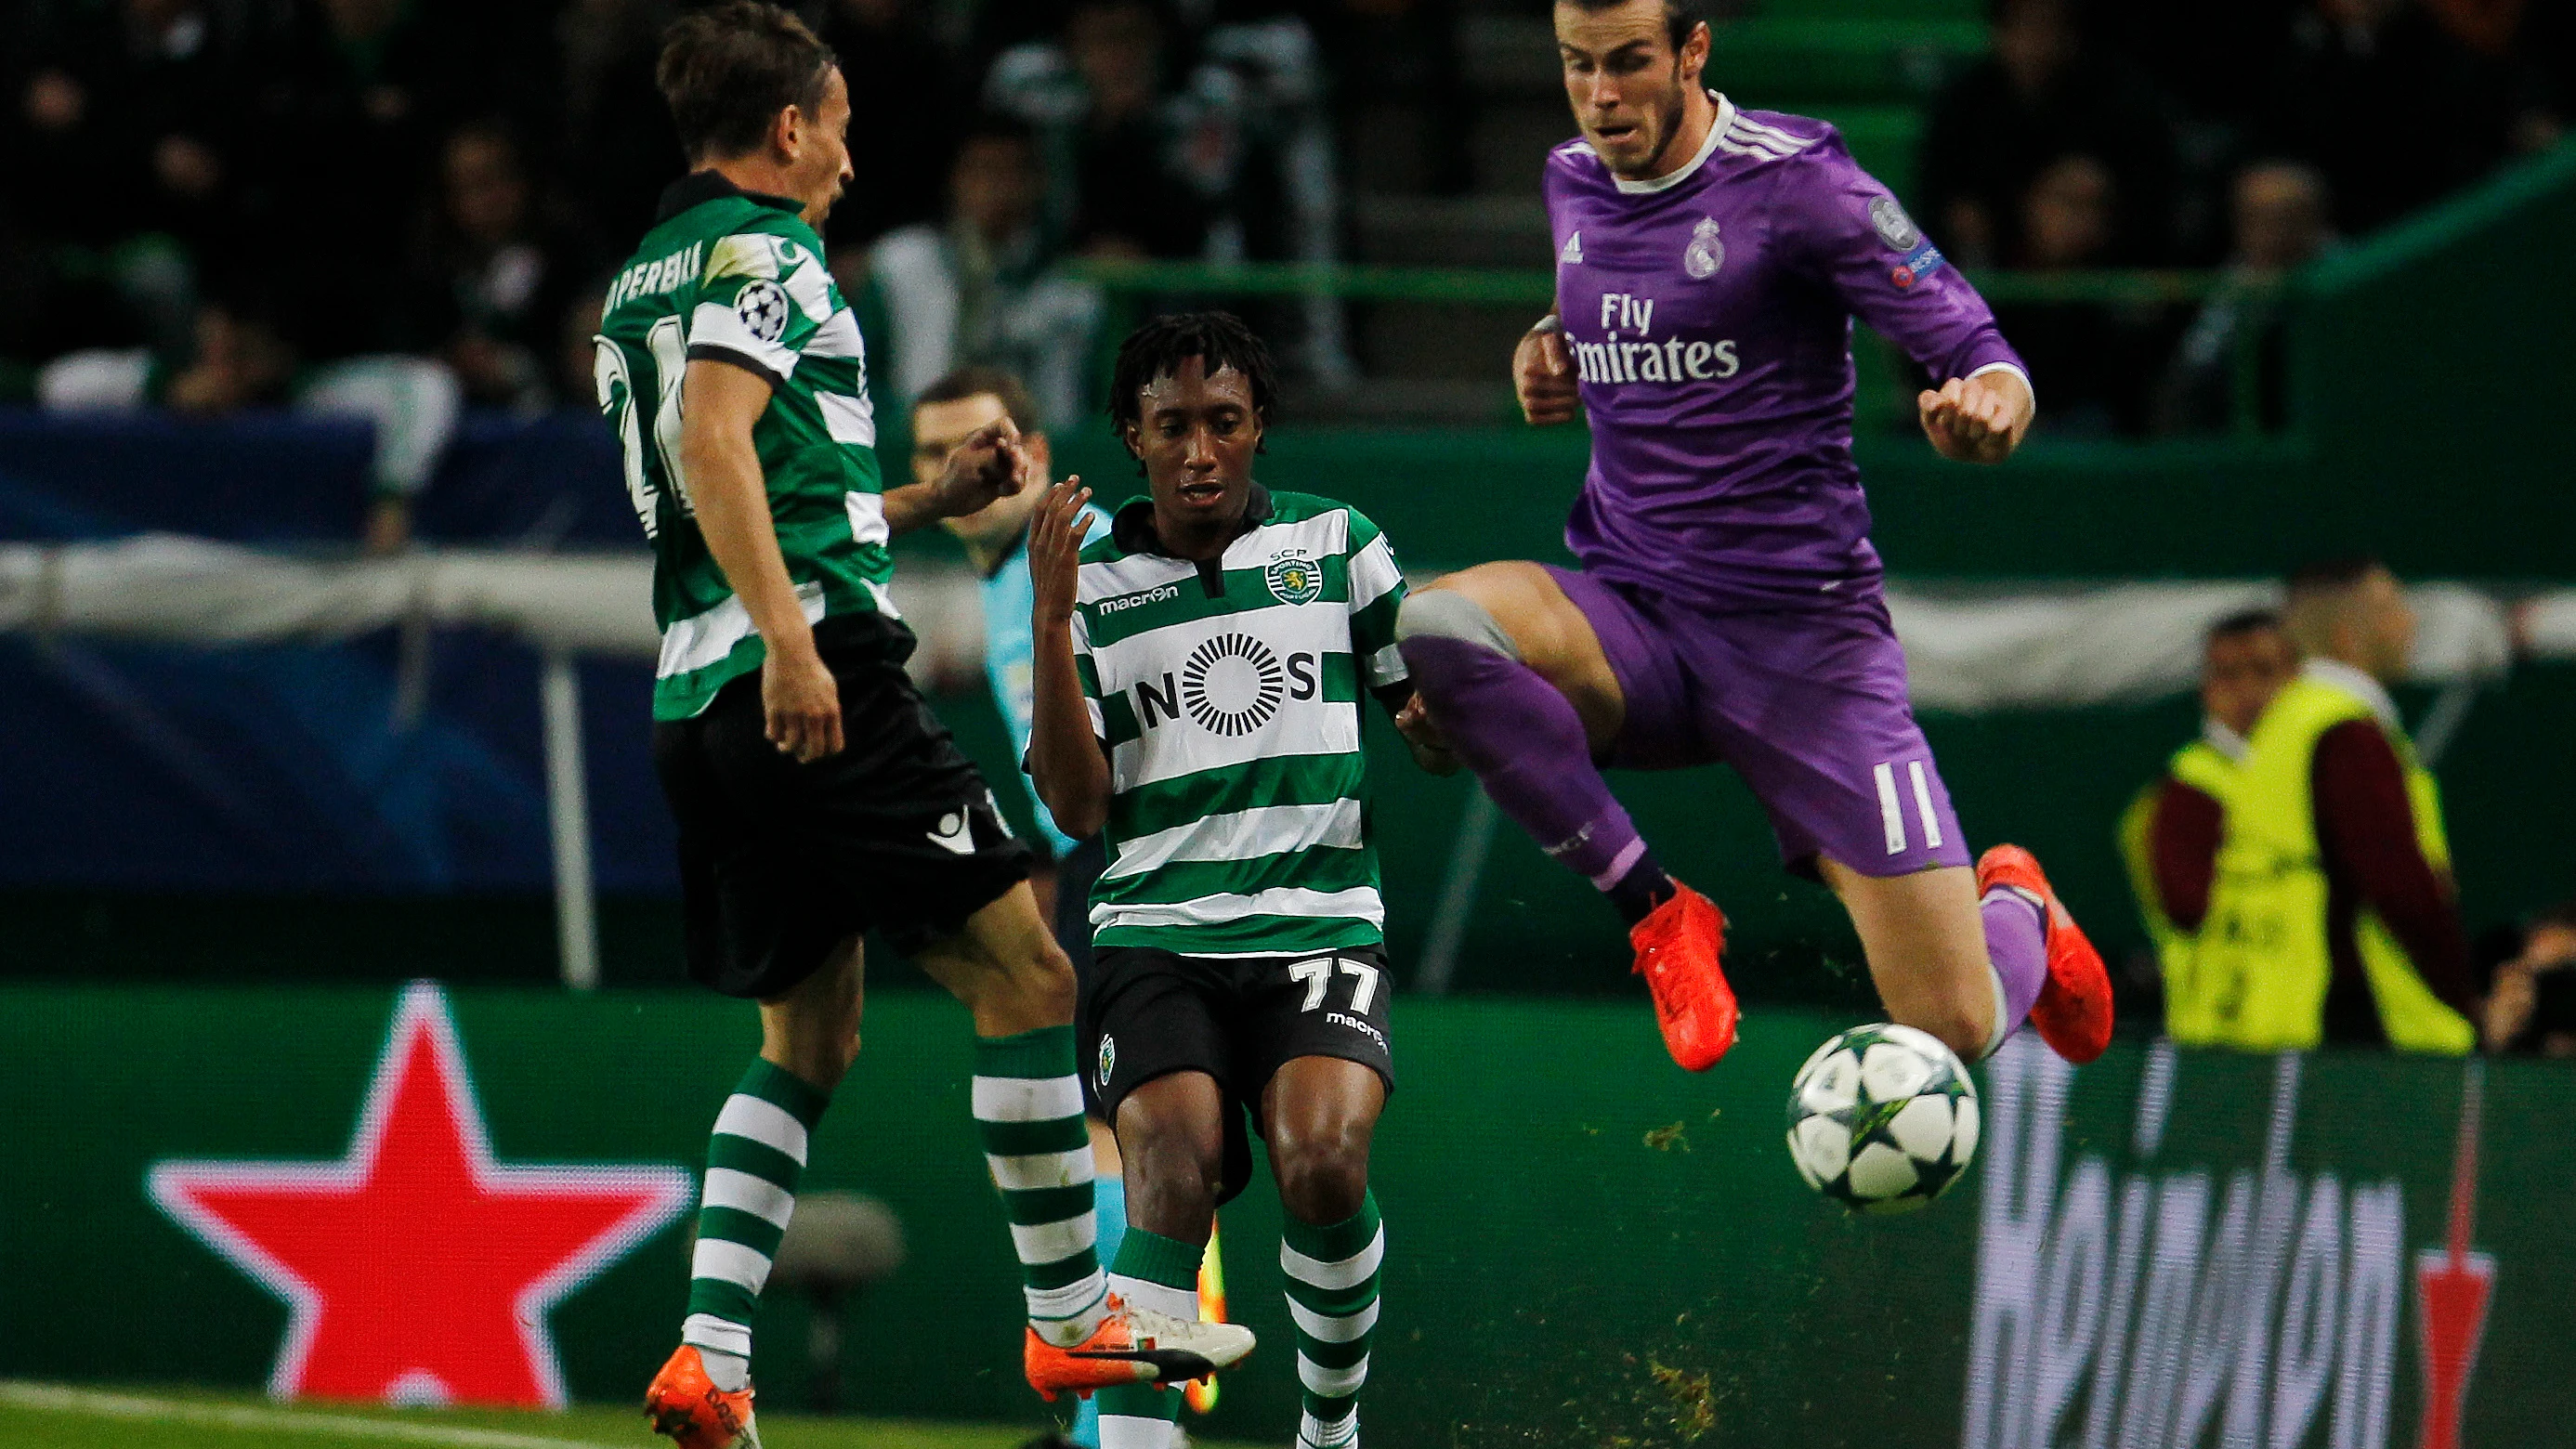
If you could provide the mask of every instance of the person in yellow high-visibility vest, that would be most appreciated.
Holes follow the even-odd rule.
[[[2385,685],[2404,675],[2415,623],[2396,578],[2375,560],[2353,559],[2312,566],[2291,576],[2284,622],[2305,657],[2301,673],[2276,695],[2257,723],[2233,778],[2211,900],[2195,952],[2195,969],[2209,995],[2209,1015],[2180,1040],[2263,1050],[2355,1043],[2457,1055],[2475,1048],[2476,995],[2453,887],[2437,788],[2401,725]]]
[[[2297,655],[2275,610],[2257,609],[2228,614],[2212,625],[2205,637],[2200,686],[2204,715],[2201,735],[2175,752],[2162,775],[2142,789],[2122,817],[2119,839],[2138,905],[2157,952],[2169,1036],[2207,1036],[2210,997],[2193,965],[2193,948],[2207,910],[2233,777],[2248,748],[2247,738],[2266,705],[2298,669]]]

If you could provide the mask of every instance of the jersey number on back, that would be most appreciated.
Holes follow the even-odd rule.
[[[642,434],[636,412],[633,380],[622,346],[602,336],[597,343],[593,374],[600,408],[618,429],[627,491],[649,540],[658,535],[658,491],[648,470]],[[691,511],[677,462],[681,430],[681,403],[686,354],[682,319],[676,315],[660,318],[652,325],[646,339],[657,380],[658,400],[652,424],[652,440],[663,478],[673,481],[684,511]]]

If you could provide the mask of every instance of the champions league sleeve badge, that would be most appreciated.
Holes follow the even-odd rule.
[[[1900,289],[1907,289],[1939,268],[1945,260],[1932,242],[1924,236],[1894,197],[1882,193],[1870,202],[1868,212],[1873,229],[1888,248],[1903,255],[1901,262],[1890,270],[1891,281]]]
[[[1719,238],[1719,224],[1713,219],[1704,217],[1696,224],[1683,256],[1683,267],[1688,276],[1695,280],[1704,280],[1716,274],[1724,264],[1725,250]]]
[[[1889,248],[1902,253],[1910,251],[1920,239],[1920,233],[1902,207],[1892,196],[1883,194],[1873,198],[1869,205],[1869,217],[1876,232]]]
[[[783,289],[774,282],[759,279],[744,287],[737,297],[735,308],[738,319],[749,334],[761,342],[771,344],[779,343],[787,328],[790,301]]]

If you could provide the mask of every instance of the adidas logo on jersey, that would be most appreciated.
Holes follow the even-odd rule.
[[[1579,264],[1584,261],[1580,232],[1576,231],[1569,236],[1560,252],[1558,259],[1560,265]]]

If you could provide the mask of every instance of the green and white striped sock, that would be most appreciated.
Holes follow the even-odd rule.
[[[1132,1306],[1191,1322],[1199,1317],[1197,1285],[1203,1247],[1129,1225],[1108,1278],[1109,1290]],[[1169,1449],[1176,1441],[1181,1395],[1179,1389],[1133,1384],[1098,1391],[1100,1449]]]
[[[992,1177],[1000,1191],[1023,1274],[1028,1315],[1033,1329],[1056,1346],[1070,1346],[1087,1337],[1100,1321],[1107,1288],[1095,1251],[1094,1171],[1070,1024],[977,1041],[972,1107]]]
[[[705,1175],[682,1340],[708,1356],[710,1371],[732,1377],[737,1363],[750,1357],[752,1320],[781,1237],[790,1219],[811,1133],[829,1103],[829,1094],[765,1059],[755,1059],[716,1118]]]
[[[1297,1366],[1304,1393],[1298,1443],[1301,1449],[1351,1449],[1359,1438],[1356,1397],[1366,1379],[1371,1341],[1380,1311],[1379,1288],[1385,1241],[1380,1212],[1371,1192],[1356,1215],[1339,1223],[1315,1227],[1289,1216],[1284,1219],[1281,1261],[1297,1347]]]

